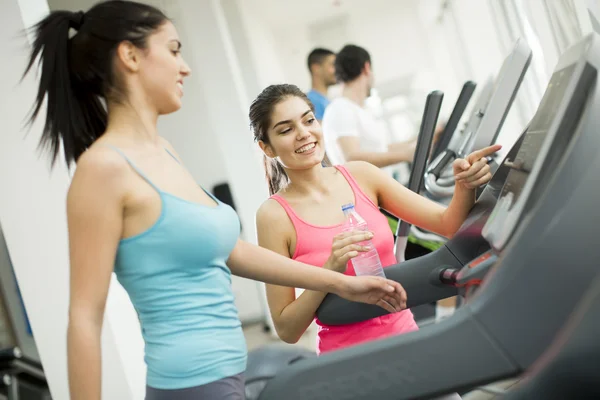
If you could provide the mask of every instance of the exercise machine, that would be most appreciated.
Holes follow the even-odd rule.
[[[463,86],[451,113],[445,125],[442,130],[442,132],[438,141],[434,146],[428,161],[436,158],[440,155],[442,151],[448,148],[461,119],[477,86],[474,81],[466,81]]]
[[[0,343],[0,398],[5,398],[9,400],[51,400],[50,394],[34,338],[21,297],[4,236],[0,225],[0,334],[1,338]]]
[[[443,100],[443,93],[440,91],[432,91],[427,97],[418,137],[410,176],[407,188],[418,194],[423,183],[423,178],[432,143],[436,125]],[[396,233],[395,254],[398,262],[404,261],[404,251],[406,247],[411,224],[401,220],[398,224]]]
[[[511,51],[504,60],[495,79],[490,78],[480,90],[475,104],[465,125],[459,132],[455,130],[475,89],[474,83],[470,82],[465,83],[435,153],[433,153],[424,173],[424,185],[417,191],[426,197],[442,204],[448,205],[454,192],[454,181],[452,163],[456,158],[465,158],[472,150],[486,147],[496,142],[505,120],[512,106],[515,97],[531,62],[532,51],[525,40],[519,38],[515,43]],[[418,240],[439,245],[447,240],[432,233],[424,231],[418,227],[412,226],[410,230],[411,235]],[[498,165],[493,156],[489,160],[492,173],[496,170]]]
[[[447,148],[440,150],[439,154],[432,160],[425,172],[425,187],[428,196],[437,201],[446,201],[452,196],[454,188],[454,182],[451,165],[456,158],[463,158],[475,149],[483,148],[494,144],[509,112],[532,58],[532,51],[524,39],[520,39],[515,42],[512,50],[505,59],[494,81],[488,81],[481,91],[471,115],[464,128],[458,135],[454,134]],[[493,172],[497,165],[492,168]]]
[[[459,231],[440,251],[386,269],[386,276],[402,283],[408,294],[408,307],[463,293],[467,301],[453,316],[414,332],[367,343],[298,362],[282,370],[268,383],[260,396],[260,400],[285,399],[424,399],[464,390],[503,379],[519,376],[546,351],[600,271],[597,266],[600,249],[593,241],[600,233],[600,217],[594,217],[600,198],[600,136],[596,133],[600,119],[600,89],[596,83],[600,64],[600,36],[593,32],[561,55],[535,115],[503,160]],[[329,293],[318,312],[319,319],[327,324],[354,323],[387,313],[375,306],[350,302]]]
[[[501,398],[505,400],[528,400],[532,399],[561,400],[575,397],[582,400],[600,399],[600,346],[597,341],[600,334],[600,280],[597,276],[592,286],[582,299],[566,325],[560,332],[548,350],[538,359],[534,365],[526,374],[526,378],[514,389]]]

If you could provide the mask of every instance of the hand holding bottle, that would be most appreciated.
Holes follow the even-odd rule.
[[[340,233],[334,237],[333,241],[331,254],[327,262],[323,267],[328,269],[343,273],[346,271],[348,261],[357,256],[362,252],[366,252],[372,249],[368,246],[364,246],[363,242],[370,240],[373,236],[372,232],[366,231],[353,230]]]

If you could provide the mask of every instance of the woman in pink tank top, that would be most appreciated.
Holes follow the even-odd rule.
[[[349,275],[355,275],[350,259],[366,249],[356,244],[364,240],[363,234],[341,232],[344,219],[341,205],[353,202],[357,211],[367,223],[384,268],[396,263],[394,252],[394,238],[386,218],[380,211],[380,207],[415,225],[449,238],[460,228],[474,203],[476,188],[490,180],[491,176],[485,157],[499,150],[498,145],[479,150],[454,163],[454,174],[457,182],[454,196],[449,206],[445,207],[410,191],[378,168],[365,162],[351,162],[333,167],[323,167],[324,147],[321,127],[314,117],[312,105],[303,92],[293,85],[274,85],[266,88],[251,105],[250,118],[255,138],[265,155],[265,168],[271,197],[261,205],[256,217],[259,245],[301,262],[322,267],[331,259],[346,261],[335,264],[347,266],[339,272]],[[403,309],[380,317],[358,323],[341,326],[328,326],[317,320],[318,328],[317,354],[419,329],[410,310]],[[282,340],[293,344],[299,339],[315,318],[316,311],[326,294],[307,290],[297,297],[293,288],[267,285],[267,296],[270,310],[276,330]]]

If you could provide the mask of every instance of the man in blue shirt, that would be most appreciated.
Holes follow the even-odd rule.
[[[309,71],[311,76],[311,89],[307,94],[307,96],[313,104],[315,108],[315,117],[320,122],[322,121],[325,109],[328,105],[330,101],[327,97],[328,88],[336,84],[335,65],[336,54],[330,50],[322,48],[316,48],[309,54],[307,62]]]

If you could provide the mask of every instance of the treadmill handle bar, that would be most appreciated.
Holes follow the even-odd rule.
[[[413,165],[409,179],[408,188],[414,192],[419,193],[423,183],[424,174],[426,170],[434,134],[444,94],[440,91],[431,91],[427,97],[413,161]],[[407,221],[400,220],[397,229],[396,236],[399,238],[407,237],[411,226]],[[398,239],[396,248],[397,252],[399,246],[403,246],[403,242]]]

